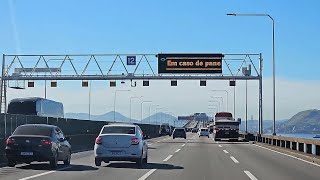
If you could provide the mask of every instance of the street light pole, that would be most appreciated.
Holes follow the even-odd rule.
[[[248,113],[247,108],[248,108],[247,97],[247,79],[246,82],[246,126],[245,124],[246,128],[245,132],[247,133],[248,131],[247,127],[248,117],[247,118]]]
[[[267,14],[238,14],[232,13],[234,14],[226,14],[229,16],[264,16],[269,17],[272,21],[272,46],[273,66],[273,135],[276,135],[276,131],[275,133],[276,127],[275,123],[276,117],[276,93],[275,72],[275,28],[274,19],[271,15]],[[262,122],[261,123],[262,125]]]
[[[116,113],[115,115],[116,111],[116,96],[118,91],[131,91],[129,90],[117,90],[115,91],[114,104],[114,121],[115,123],[115,119]]]
[[[141,104],[141,122],[142,124],[143,116],[143,104],[146,103],[152,103],[152,101],[142,101]]]
[[[158,109],[164,109],[162,107],[156,107],[156,115],[158,117],[158,115],[157,115],[157,111]],[[162,124],[162,115],[160,114],[160,124]],[[158,118],[157,118],[158,119]],[[158,120],[157,121],[158,121]]]
[[[218,103],[219,104],[218,106],[218,110],[220,113],[220,102],[218,101],[210,101],[208,102]]]
[[[130,97],[130,124],[132,120],[132,112],[131,114],[132,110],[132,105],[131,107],[132,103],[132,99],[137,98],[141,98],[144,96],[139,96],[141,97]]]
[[[90,80],[89,89],[89,120],[91,120],[91,82]]]
[[[211,96],[211,98],[214,98],[212,99],[217,98],[221,99],[222,104],[222,108],[224,105],[224,101],[223,97],[217,96]]]
[[[212,109],[214,109],[216,113],[217,111],[217,106],[208,106],[208,110],[210,114],[210,109],[214,110]],[[212,112],[213,117],[214,115],[214,113]]]
[[[214,91],[220,91],[224,92],[222,91],[226,92],[227,96],[226,97],[226,110],[228,113],[228,102],[229,96],[228,98],[229,95],[227,90],[211,90]]]
[[[159,105],[152,105],[151,107],[153,108],[154,107],[159,107]],[[155,108],[155,116],[157,114],[157,110]],[[150,122],[151,124],[151,120],[150,118]]]

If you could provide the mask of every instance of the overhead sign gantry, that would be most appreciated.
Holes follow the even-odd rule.
[[[170,80],[175,82],[178,80],[200,80],[200,86],[206,86],[205,80],[230,80],[230,85],[235,86],[235,80],[259,80],[259,119],[262,120],[262,64],[263,60],[261,54],[233,54],[211,53],[161,53],[159,54],[75,54],[49,55],[51,54],[33,55],[3,55],[1,83],[1,112],[6,112],[6,92],[7,82],[15,82],[17,89],[23,89],[25,82],[32,87],[34,81],[42,80],[51,81],[51,85],[57,86],[57,82],[61,80],[79,80],[83,81],[96,80],[108,80],[111,84],[115,85],[114,81],[121,80],[121,81],[130,80],[132,86],[132,81],[137,80],[143,80],[143,86],[149,86],[149,80]],[[177,86],[177,83],[172,84]]]

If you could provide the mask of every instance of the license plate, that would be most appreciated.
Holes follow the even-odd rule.
[[[110,153],[113,155],[120,155],[124,153],[121,151],[115,151]]]
[[[32,156],[33,154],[33,152],[21,152],[21,155],[28,156]]]

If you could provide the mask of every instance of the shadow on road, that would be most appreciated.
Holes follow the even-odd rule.
[[[180,169],[184,169],[184,168],[180,166],[176,166],[171,164],[155,163],[149,163],[140,168],[135,164],[137,163],[111,163],[104,167],[115,168],[120,168],[137,169],[154,169],[169,170]]]
[[[18,169],[33,170],[52,170],[49,164],[47,163],[38,163],[36,164],[32,164],[24,166],[17,167]],[[72,165],[71,163],[70,168],[69,168],[61,170],[62,171],[89,171],[98,170],[98,168],[90,166],[84,165]],[[63,168],[68,167],[62,164],[58,164],[58,167],[56,169],[59,171],[60,168]]]
[[[91,171],[98,170],[98,168],[92,166],[82,165],[71,165],[71,168],[65,169],[60,171]]]

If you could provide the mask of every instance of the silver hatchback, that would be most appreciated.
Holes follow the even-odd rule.
[[[101,162],[104,161],[106,164],[110,161],[127,161],[136,162],[140,166],[141,166],[147,163],[148,155],[148,148],[147,143],[144,139],[143,133],[138,125],[128,124],[112,124],[103,126],[98,137],[96,139],[94,148],[95,162],[95,166],[101,166]]]

